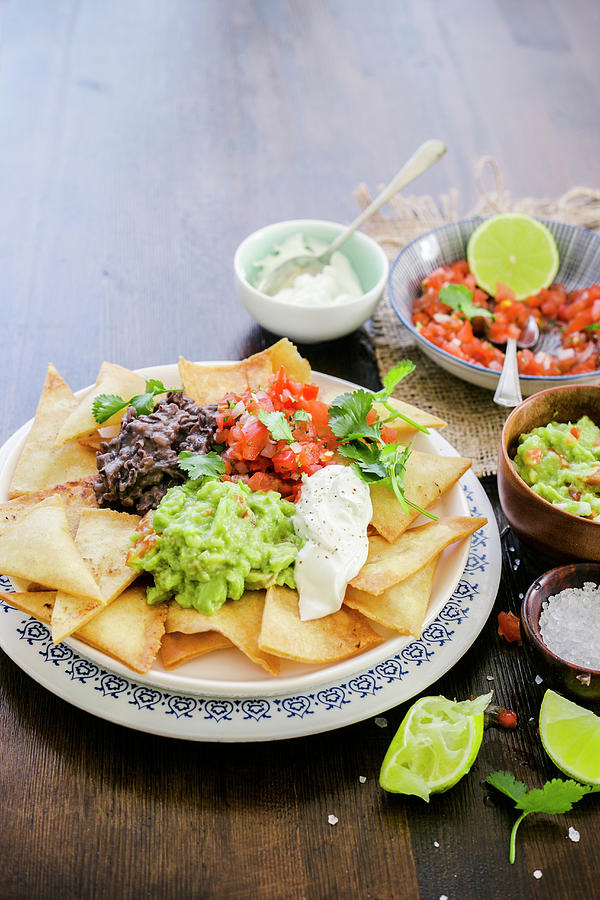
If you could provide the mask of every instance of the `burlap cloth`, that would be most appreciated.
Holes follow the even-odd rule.
[[[479,476],[496,473],[498,444],[502,426],[510,410],[494,405],[490,391],[479,388],[456,378],[439,367],[421,352],[413,338],[398,319],[386,295],[381,302],[368,328],[374,342],[380,377],[406,356],[416,363],[417,368],[397,389],[397,396],[443,418],[448,424],[443,434],[461,454],[473,460],[473,471]],[[473,216],[515,211],[586,227],[600,232],[600,190],[576,187],[554,200],[529,198],[513,201],[508,192],[504,190],[498,165],[492,157],[484,157],[477,164],[474,175],[481,198],[473,210],[459,215],[458,192],[453,188],[436,203],[431,196],[397,196],[388,203],[388,215],[377,211],[362,229],[381,244],[391,262],[404,246],[424,232],[446,223]],[[361,184],[354,192],[362,208],[368,206],[372,199],[365,185]],[[491,174],[495,183],[492,192],[488,193],[482,181]]]

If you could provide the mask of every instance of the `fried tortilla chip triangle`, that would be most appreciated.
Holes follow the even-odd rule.
[[[408,458],[404,479],[406,499],[425,510],[442,495],[467,471],[471,464],[471,459],[456,457],[445,457],[413,450]],[[373,511],[371,522],[379,533],[389,541],[393,542],[402,534],[419,515],[418,510],[412,509],[407,513],[403,511],[391,487],[386,483],[371,483],[370,488]]]
[[[93,414],[93,403],[96,397],[103,394],[120,396],[123,400],[128,400],[133,396],[143,393],[145,389],[145,379],[140,375],[128,369],[112,363],[104,362],[101,367],[95,386],[79,401],[60,429],[55,442],[56,446],[60,446],[75,438],[93,433],[98,429],[98,424]],[[121,410],[103,423],[103,427],[113,425],[120,422],[125,410]]]
[[[13,521],[12,527],[0,534],[0,572],[37,583],[44,587],[62,590],[90,599],[101,600],[99,588],[71,537],[63,503],[59,496],[51,496]]]
[[[379,596],[374,596],[348,585],[344,601],[345,605],[355,609],[368,618],[386,627],[403,634],[409,634],[419,638],[430,600],[434,576],[439,559],[439,555],[432,559],[420,570],[397,584],[391,586]]]
[[[369,537],[369,552],[367,561],[359,573],[351,582],[351,586],[373,595],[379,596],[391,586],[403,580],[421,569],[434,557],[450,544],[469,536],[486,523],[488,519],[481,517],[448,517],[404,532],[396,542],[390,543],[377,535]]]
[[[173,633],[166,633],[163,637],[161,646],[160,657],[162,664],[166,669],[170,669],[219,649],[226,649],[234,646],[230,640],[220,633],[210,632],[193,634]]]
[[[82,511],[75,543],[100,589],[101,600],[92,600],[60,591],[57,595],[52,618],[52,638],[55,643],[59,643],[80,628],[123,591],[137,576],[134,570],[126,564],[127,555],[132,546],[131,537],[141,518],[137,516],[106,509],[88,509]]]
[[[42,490],[67,481],[75,481],[96,473],[95,452],[73,441],[58,448],[54,446],[60,428],[78,404],[77,399],[51,363],[50,363],[33,423],[28,435],[10,484],[9,493],[10,498]]]
[[[306,663],[319,664],[331,663],[350,657],[382,642],[383,638],[373,630],[367,620],[354,610],[343,607],[334,613],[319,619],[303,621],[299,617],[297,592],[286,587],[273,586],[268,589],[259,640],[260,649],[268,653]]]
[[[200,365],[186,360],[180,356],[179,365],[179,370],[185,394],[193,399],[198,405],[203,406],[218,401],[230,392],[239,394],[244,392],[249,387],[257,387],[261,385],[266,385],[272,374],[271,364],[266,358],[250,362],[246,360],[238,362],[219,364]]]
[[[97,502],[92,477],[77,481],[59,484],[45,490],[34,492],[0,504],[0,534],[17,519],[44,500],[51,496],[60,496],[63,501],[71,535],[75,538],[82,509],[87,508],[97,508]]]
[[[242,651],[247,657],[273,675],[278,675],[280,664],[279,660],[259,648],[258,639],[261,627],[265,598],[265,591],[247,591],[237,600],[227,600],[214,615],[204,615],[193,609],[184,609],[174,602],[170,604],[166,622],[166,631],[190,634],[208,631],[217,631],[226,637]]]
[[[439,429],[447,426],[445,421],[430,413],[412,405],[392,397],[387,400],[388,405],[393,407],[399,413],[422,427]],[[409,441],[416,432],[415,428],[399,417],[387,423],[388,427],[395,432],[394,442],[400,442]],[[390,415],[390,411],[382,404],[377,401],[374,405],[381,419],[387,419]]]
[[[289,339],[284,337],[273,345],[258,353],[248,358],[247,362],[254,365],[263,360],[267,360],[273,374],[279,373],[279,368],[284,367],[289,378],[303,383],[311,383],[311,368],[309,362],[300,355],[296,347]]]
[[[147,603],[145,587],[132,586],[99,612],[93,619],[81,627],[74,636],[101,651],[122,662],[137,672],[144,673],[150,669],[159,651],[167,612],[165,604],[152,606]]]
[[[41,622],[48,625],[50,624],[56,595],[55,591],[36,591],[32,592],[19,592],[1,593],[0,598],[15,608],[23,612],[32,616]]]

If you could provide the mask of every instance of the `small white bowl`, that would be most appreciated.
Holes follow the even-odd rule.
[[[340,251],[347,257],[355,271],[364,290],[363,295],[348,303],[335,306],[320,307],[292,304],[267,295],[256,289],[252,283],[252,266],[288,238],[298,233],[330,243],[346,226],[322,220],[300,219],[276,223],[260,229],[247,237],[237,248],[234,258],[234,269],[236,286],[243,304],[253,317],[265,328],[277,335],[288,337],[299,342],[312,343],[339,338],[357,329],[372,316],[383,293],[388,275],[389,265],[384,252],[376,242],[361,232],[355,232],[344,244]]]

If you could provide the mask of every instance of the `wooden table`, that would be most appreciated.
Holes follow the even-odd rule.
[[[485,151],[496,155],[513,195],[557,195],[575,184],[599,184],[598,9],[584,0],[537,2],[334,2],[175,0],[170,2],[61,0],[0,5],[0,179],[0,276],[2,291],[0,434],[3,440],[33,413],[48,360],[52,360],[75,389],[92,382],[103,358],[134,367],[187,358],[240,358],[274,340],[243,312],[232,286],[232,254],[241,237],[264,223],[300,215],[350,220],[356,211],[351,189],[363,179],[373,188],[390,178],[419,142],[435,134],[447,141],[449,154],[414,190],[436,194],[457,185],[465,209],[475,201],[472,164]],[[482,781],[491,770],[505,768],[533,786],[557,774],[535,734],[543,685],[522,649],[505,643],[496,633],[496,612],[518,608],[520,593],[552,562],[531,556],[503,529],[504,573],[494,612],[470,652],[429,691],[462,698],[494,686],[496,701],[516,709],[520,721],[517,731],[487,730],[475,768],[451,791],[430,801],[390,796],[378,788],[378,766],[408,704],[389,710],[385,729],[371,719],[336,731],[281,743],[221,744],[179,742],[131,731],[83,713],[47,692],[0,653],[2,746],[1,787],[0,896],[10,898],[96,897],[317,898],[591,897],[597,894],[599,804],[586,797],[570,815],[527,820],[521,828],[515,866],[508,866],[508,839],[514,816],[510,803],[492,800]],[[368,333],[363,331],[329,345],[301,347],[315,368],[375,388],[378,377]],[[501,519],[493,479],[484,480],[485,486]],[[569,824],[581,831],[579,845],[567,839]]]

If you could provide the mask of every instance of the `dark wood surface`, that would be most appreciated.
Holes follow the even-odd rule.
[[[390,178],[421,140],[434,135],[447,141],[449,155],[414,187],[420,193],[460,189],[465,209],[475,201],[472,166],[483,152],[497,157],[513,195],[553,196],[579,183],[598,187],[600,6],[586,0],[486,0],[458,2],[203,0],[61,0],[4,0],[0,5],[0,281],[2,302],[0,432],[3,440],[33,413],[49,359],[76,389],[92,382],[103,358],[134,367],[187,358],[240,358],[273,340],[241,309],[232,284],[232,256],[239,239],[266,222],[303,215],[349,221],[357,211],[351,190],[363,179],[373,188]],[[520,593],[552,562],[532,556],[505,531],[503,580],[493,614],[470,652],[428,692],[462,698],[494,687],[497,701],[517,710],[520,725],[513,733],[490,727],[470,776],[431,803],[383,794],[376,783],[381,759],[409,704],[389,710],[385,730],[370,720],[340,730],[281,743],[223,745],[181,742],[130,731],[83,713],[45,691],[1,653],[0,896],[9,898],[98,897],[452,898],[591,897],[597,894],[599,817],[596,799],[587,798],[569,815],[526,820],[521,828],[515,866],[508,866],[508,837],[515,816],[509,803],[492,801],[482,782],[490,771],[503,767],[534,786],[557,773],[538,742],[537,718],[543,690],[523,649],[503,642],[496,633],[496,612],[518,608]],[[301,348],[315,368],[375,388],[379,382],[369,337],[364,331],[332,344]],[[579,845],[566,839],[569,824],[582,832]],[[483,484],[498,509],[493,478]],[[331,811],[340,819],[334,828],[326,822]]]

